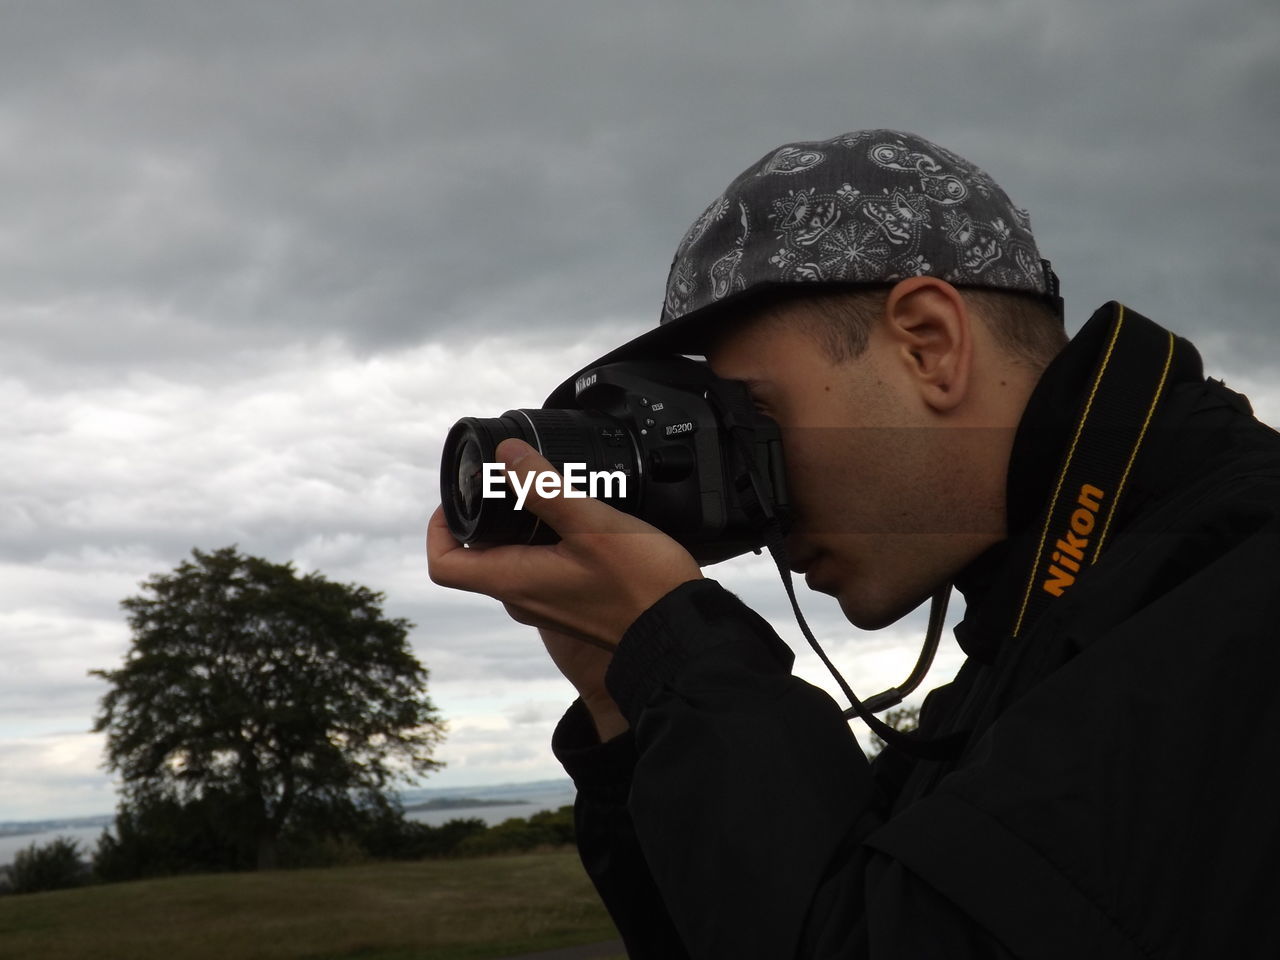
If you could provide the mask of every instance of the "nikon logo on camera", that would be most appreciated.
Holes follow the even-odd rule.
[[[1068,527],[1054,545],[1047,571],[1048,575],[1042,584],[1042,589],[1053,596],[1061,597],[1066,589],[1073,585],[1084,561],[1096,520],[1096,515],[1106,494],[1099,488],[1087,483],[1082,485],[1077,501],[1077,509],[1069,516]]]
[[[483,478],[482,497],[490,499],[502,499],[505,495],[503,481],[509,482],[516,494],[515,509],[522,510],[530,489],[534,489],[540,497],[547,498],[562,494],[566,498],[625,498],[627,475],[622,471],[587,471],[585,463],[565,463],[563,475],[554,471],[534,471],[521,480],[515,471],[505,470],[503,463],[487,462],[483,464]]]

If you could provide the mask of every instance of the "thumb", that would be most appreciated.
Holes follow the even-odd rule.
[[[586,497],[586,483],[575,483],[573,491],[566,494],[562,473],[525,441],[511,438],[500,443],[495,453],[514,477],[512,483],[518,498],[523,496],[522,508],[531,512],[563,537],[568,533],[613,532],[633,528],[637,521],[598,500]]]

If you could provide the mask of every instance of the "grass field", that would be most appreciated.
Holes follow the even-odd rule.
[[[316,870],[195,876],[90,887],[71,891],[0,897],[0,957],[4,960],[306,960],[480,960],[615,938],[616,933],[572,850],[488,858],[376,864]]]

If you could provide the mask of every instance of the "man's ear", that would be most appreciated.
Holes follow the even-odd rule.
[[[896,349],[896,355],[928,406],[939,412],[949,412],[962,402],[968,389],[972,362],[973,337],[972,320],[962,297],[950,283],[934,277],[916,277],[901,281],[891,289],[886,302],[884,320],[886,333]]]

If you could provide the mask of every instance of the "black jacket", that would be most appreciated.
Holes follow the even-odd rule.
[[[1204,376],[1194,347],[1178,339],[1164,399],[1137,458],[1107,552],[1016,641],[1008,639],[1008,613],[1027,581],[1022,563],[1107,332],[1112,309],[1104,307],[1047,369],[1028,404],[1014,446],[1008,485],[1009,539],[982,555],[957,580],[968,607],[956,634],[969,658],[953,682],[930,693],[922,712],[922,733],[965,732],[963,751],[951,761],[920,761],[890,747],[869,765],[831,698],[790,674],[791,654],[767,623],[712,580],[688,582],[652,607],[627,631],[606,680],[631,725],[630,733],[601,746],[581,705],[572,707],[555,734],[554,749],[578,786],[577,819],[580,854],[635,960],[681,958],[1198,958],[1280,957],[1280,713],[1280,437],[1254,419],[1245,399]]]

